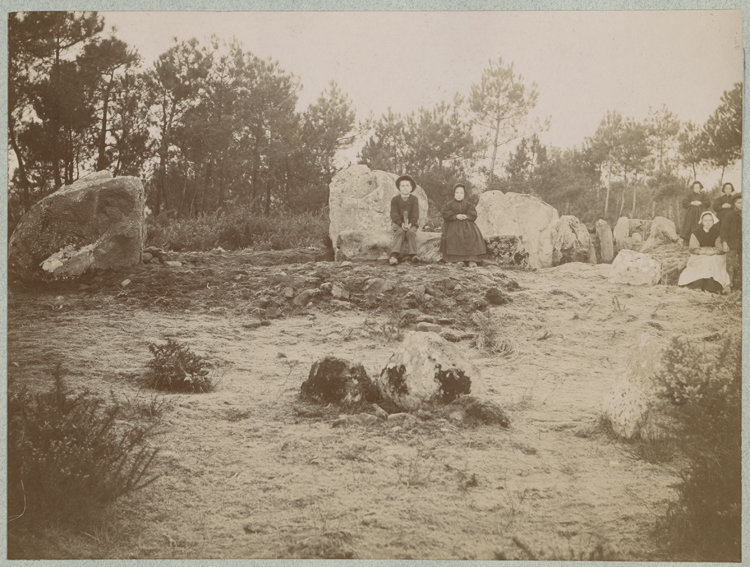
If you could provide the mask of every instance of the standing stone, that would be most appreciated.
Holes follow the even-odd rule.
[[[601,219],[596,222],[596,232],[600,243],[601,259],[603,263],[611,263],[614,258],[614,252],[613,233],[607,221]]]
[[[620,217],[616,224],[613,232],[614,244],[616,248],[623,249],[628,246],[630,233],[630,223],[628,217]]]
[[[658,247],[671,244],[679,241],[679,235],[677,234],[674,222],[664,217],[656,217],[652,222],[650,228],[650,232],[647,240],[643,244],[640,249],[641,252],[649,252]]]
[[[585,262],[589,261],[591,245],[591,239],[587,228],[579,219],[571,215],[564,215],[560,217],[559,226],[554,244],[553,263],[555,265],[563,264],[573,262]]]
[[[488,191],[481,194],[476,208],[478,215],[476,222],[486,240],[496,236],[513,235],[521,237],[523,245],[528,253],[528,264],[533,268],[553,267],[554,244],[559,224],[558,211],[537,197],[528,194],[510,193],[503,193],[499,191]]]
[[[391,401],[401,408],[411,411],[417,409],[422,405],[436,402],[441,403],[449,403],[461,395],[482,393],[484,389],[478,368],[465,358],[458,348],[435,333],[429,332],[409,332],[403,342],[391,357],[376,381],[383,397]]]
[[[621,250],[613,261],[608,280],[611,283],[634,285],[655,285],[661,280],[661,263],[649,255],[629,250]]]
[[[76,277],[89,270],[127,267],[140,263],[145,236],[144,190],[140,179],[133,177],[112,177],[111,173],[102,171],[63,187],[39,201],[23,216],[10,239],[8,268],[10,273],[21,279],[28,279],[46,274],[56,277]]]
[[[338,172],[329,186],[329,234],[332,242],[337,243],[339,234],[345,231],[376,232],[391,234],[390,200],[399,193],[394,183],[399,175],[371,169],[365,165],[355,165]],[[428,214],[428,199],[423,189],[419,185],[413,193],[418,198],[420,211],[419,226],[424,227]]]
[[[664,403],[658,397],[658,392],[654,377],[662,368],[664,346],[654,337],[645,332],[632,348],[625,372],[616,378],[611,389],[603,400],[603,413],[609,420],[615,433],[622,438],[631,439],[639,435],[646,438],[652,435],[658,435],[665,419],[659,407]]]

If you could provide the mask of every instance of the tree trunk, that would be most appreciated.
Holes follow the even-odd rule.
[[[18,175],[22,190],[22,199],[21,201],[23,213],[27,212],[31,208],[29,185],[26,173],[25,165],[23,157],[17,143],[14,130],[14,120],[11,113],[9,113],[9,131],[11,146],[16,156],[18,164]]]
[[[723,178],[725,173],[726,165],[724,166],[722,166],[720,180],[719,186],[721,187],[723,184]]]
[[[108,103],[114,75],[114,70],[110,76],[110,80],[105,88],[102,111],[102,120],[101,129],[98,142],[98,156],[96,168],[97,171],[101,171],[107,167],[106,158],[106,140],[108,111]]]
[[[495,129],[495,134],[493,144],[493,153],[491,161],[490,170],[488,180],[488,184],[487,189],[491,191],[493,177],[494,175],[494,170],[496,159],[498,147],[498,142],[500,126],[500,122],[498,119]]]

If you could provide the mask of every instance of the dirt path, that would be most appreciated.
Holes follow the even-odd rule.
[[[636,459],[603,435],[585,436],[600,414],[601,401],[641,333],[648,332],[666,342],[673,332],[697,337],[740,328],[739,300],[669,287],[634,288],[606,283],[606,267],[574,264],[536,272],[505,272],[493,266],[470,273],[445,266],[402,267],[387,273],[381,265],[342,268],[333,263],[256,267],[234,254],[205,265],[174,269],[147,267],[79,287],[13,293],[8,305],[9,387],[44,385],[56,360],[64,363],[70,384],[133,399],[140,395],[136,380],[150,358],[147,344],[173,337],[216,362],[221,379],[217,392],[201,395],[170,395],[160,447],[162,478],[140,494],[116,505],[112,521],[87,535],[43,541],[35,554],[57,558],[358,558],[469,559],[524,558],[513,538],[550,557],[591,551],[600,543],[624,560],[660,559],[649,534],[673,494],[669,486],[677,481],[676,464],[655,466]],[[468,316],[483,287],[516,281],[510,304],[488,308],[518,345],[518,355],[513,361],[481,354],[466,340],[459,344],[482,370],[490,399],[505,407],[512,423],[509,429],[487,426],[471,429],[446,421],[421,421],[414,430],[391,428],[384,423],[333,428],[330,416],[304,417],[295,412],[299,388],[314,360],[328,353],[362,363],[371,375],[379,373],[398,343],[387,330],[398,310],[392,295],[371,299],[359,293],[365,279],[393,275],[437,288],[421,305],[424,311],[454,318],[456,330],[469,330]],[[349,302],[318,297],[310,305],[292,309],[282,290],[319,286],[325,282],[341,282],[353,290]],[[459,291],[441,292],[445,280],[459,282]],[[124,290],[116,283],[129,276],[133,287]],[[700,330],[695,321],[704,315],[709,322]]]

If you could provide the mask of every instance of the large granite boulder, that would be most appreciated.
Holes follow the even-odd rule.
[[[553,265],[558,265],[573,262],[586,262],[590,260],[591,240],[587,227],[576,217],[571,215],[564,215],[560,217],[559,226],[554,242],[553,257]]]
[[[676,228],[674,222],[664,217],[655,217],[651,223],[648,237],[639,250],[641,252],[649,252],[658,247],[672,244],[677,242],[681,239],[676,232]]]
[[[329,234],[332,242],[336,244],[339,234],[345,231],[376,232],[384,232],[391,233],[390,200],[399,193],[394,183],[399,176],[391,173],[371,169],[365,165],[355,165],[340,171],[335,175],[329,186]],[[420,211],[419,227],[424,227],[428,213],[428,199],[423,189],[419,185],[413,193],[418,198]]]
[[[550,267],[554,265],[553,258],[554,248],[559,222],[559,216],[557,210],[533,195],[496,191],[488,191],[481,194],[476,208],[478,214],[477,225],[486,239],[496,236],[513,235],[521,237],[528,256],[529,265],[533,268]]]
[[[600,219],[595,223],[596,232],[599,242],[600,254],[600,258],[603,263],[611,263],[614,258],[614,246],[612,229],[606,220]]]
[[[145,196],[141,181],[134,177],[112,177],[111,172],[101,171],[63,187],[36,203],[22,218],[10,239],[8,269],[11,274],[20,279],[28,279],[44,275],[56,277],[76,277],[89,270],[127,267],[140,262],[145,236]]]
[[[612,264],[608,281],[611,283],[634,285],[656,285],[661,280],[661,263],[650,255],[637,252],[630,250],[620,250]]]
[[[354,230],[346,230],[339,233],[336,241],[336,260],[382,260],[388,258],[393,237],[392,230],[372,230],[368,231]],[[418,256],[421,261],[430,262],[436,262],[441,259],[440,246],[441,233],[417,231],[417,242]]]
[[[461,395],[476,395],[485,392],[479,369],[464,357],[463,353],[454,345],[434,332],[410,332],[392,356],[376,380],[382,396],[405,410],[412,411],[426,404],[451,402]]]
[[[610,421],[613,431],[619,436],[626,439],[656,437],[663,434],[667,419],[661,408],[665,402],[659,398],[657,386],[654,379],[656,375],[662,368],[663,355],[665,347],[654,337],[644,332],[631,350],[626,369],[622,374],[616,377],[611,389],[603,400],[603,415]]]
[[[301,392],[302,396],[320,403],[334,403],[348,405],[377,400],[379,396],[377,386],[368,376],[363,365],[332,356],[327,356],[314,362],[311,368],[308,378],[301,386]]]

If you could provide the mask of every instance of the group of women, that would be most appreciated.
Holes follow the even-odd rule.
[[[726,183],[722,186],[721,195],[713,204],[714,211],[710,211],[711,203],[700,182],[695,180],[682,205],[686,210],[680,234],[690,251],[690,256],[686,267],[680,275],[678,285],[718,293],[730,291],[732,286],[732,277],[739,269],[739,281],[741,285],[741,193],[736,193],[731,183]],[[465,184],[459,183],[453,187],[452,200],[445,205],[442,214],[444,222],[440,248],[444,262],[475,268],[487,252],[483,237],[475,222],[477,215],[475,206],[468,201]],[[404,261],[418,262],[416,236],[419,213],[418,199],[412,194],[416,187],[416,182],[407,174],[396,179],[396,186],[400,193],[391,200],[391,217],[394,235],[389,262],[395,264]],[[731,259],[729,273],[727,269],[727,254]]]
[[[733,252],[737,256],[736,243],[732,248],[727,244],[737,242],[732,233],[742,224],[735,219],[741,214],[741,193],[736,193],[731,183],[723,183],[721,196],[714,201],[713,206],[714,211],[710,211],[711,203],[700,181],[695,181],[683,202],[685,210],[680,236],[689,248],[690,256],[686,267],[680,275],[678,285],[716,293],[731,291],[732,279],[727,269],[727,254]],[[739,241],[741,246],[741,233]]]

